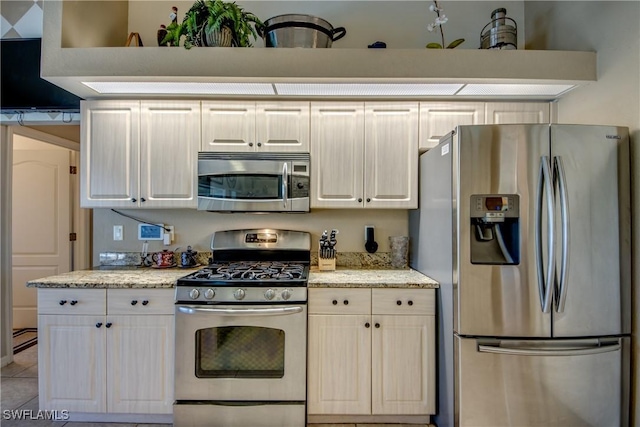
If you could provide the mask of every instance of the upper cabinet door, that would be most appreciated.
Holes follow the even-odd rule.
[[[309,152],[310,114],[310,102],[263,103],[259,102],[256,105],[256,118],[255,123],[256,127],[255,138],[257,151],[286,152]]]
[[[100,207],[136,207],[139,191],[138,187],[139,163],[139,125],[140,105],[139,101],[82,101],[81,106],[81,207],[87,208]]]
[[[418,162],[418,102],[399,103],[367,103],[365,107],[365,139],[366,143],[365,158],[365,207],[372,208],[395,208],[412,209],[417,208]]]
[[[256,146],[255,142],[256,114],[255,102],[202,102],[202,151],[243,152],[255,151]]]
[[[485,108],[485,104],[481,102],[420,102],[420,109],[419,140],[419,147],[420,151],[425,151],[436,146],[439,142],[440,138],[451,132],[457,125],[471,125],[484,124]]]
[[[141,101],[141,136],[140,151],[141,155],[140,194],[140,206],[148,208],[159,207],[186,207],[195,208],[197,204],[197,153],[200,146],[200,101]]]
[[[312,114],[311,125],[311,158],[312,162],[311,197],[311,208],[359,208],[363,206],[364,192],[363,188],[364,128],[364,103],[313,103],[311,107]]]
[[[550,103],[546,102],[513,102],[511,103],[486,103],[485,116],[485,124],[542,124],[551,122]]]

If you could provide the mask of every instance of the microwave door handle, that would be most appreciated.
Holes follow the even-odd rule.
[[[289,178],[288,173],[287,162],[284,162],[283,165],[282,176],[283,206],[286,210],[287,207],[288,191],[288,184]]]

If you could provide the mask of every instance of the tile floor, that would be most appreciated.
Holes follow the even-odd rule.
[[[37,345],[18,353],[14,357],[14,362],[2,368],[0,375],[0,410],[12,409],[31,410],[35,413],[38,409],[38,388]],[[105,423],[65,422],[57,422],[45,420],[4,420],[0,411],[0,426],[5,427],[137,427],[168,427],[170,424],[139,424]],[[385,424],[309,424],[308,427],[427,427],[427,425]]]

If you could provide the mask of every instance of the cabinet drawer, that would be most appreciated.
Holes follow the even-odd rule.
[[[369,314],[371,309],[371,289],[336,288],[313,288],[308,290],[308,310],[309,314]]]
[[[174,314],[174,289],[109,289],[107,296],[107,311],[108,315],[115,314],[133,315],[138,314]]]
[[[54,314],[77,315],[102,315],[106,314],[106,289],[71,289],[67,288],[63,289],[39,289],[37,293],[38,297],[38,314]]]
[[[372,314],[425,315],[435,315],[435,289],[392,289],[386,288],[384,289],[372,289]]]

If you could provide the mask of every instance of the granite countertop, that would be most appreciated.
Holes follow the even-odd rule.
[[[308,283],[308,288],[327,287],[341,287],[345,288],[362,287],[405,288],[439,288],[438,282],[412,269],[346,269],[338,268],[334,271],[320,271],[316,268],[312,268]]]
[[[26,286],[38,288],[108,288],[112,289],[125,288],[173,288],[178,278],[197,270],[197,268],[186,269],[178,268],[161,269],[124,267],[120,268],[110,268],[76,271],[29,281]],[[432,279],[412,269],[345,269],[339,268],[335,271],[319,271],[316,266],[311,268],[308,287],[386,287],[417,288],[438,288],[438,283]]]
[[[197,268],[186,269],[180,268],[155,269],[151,268],[133,268],[124,267],[120,268],[98,269],[76,271],[29,281],[26,286],[40,288],[155,288],[174,288],[177,279],[197,270]]]

